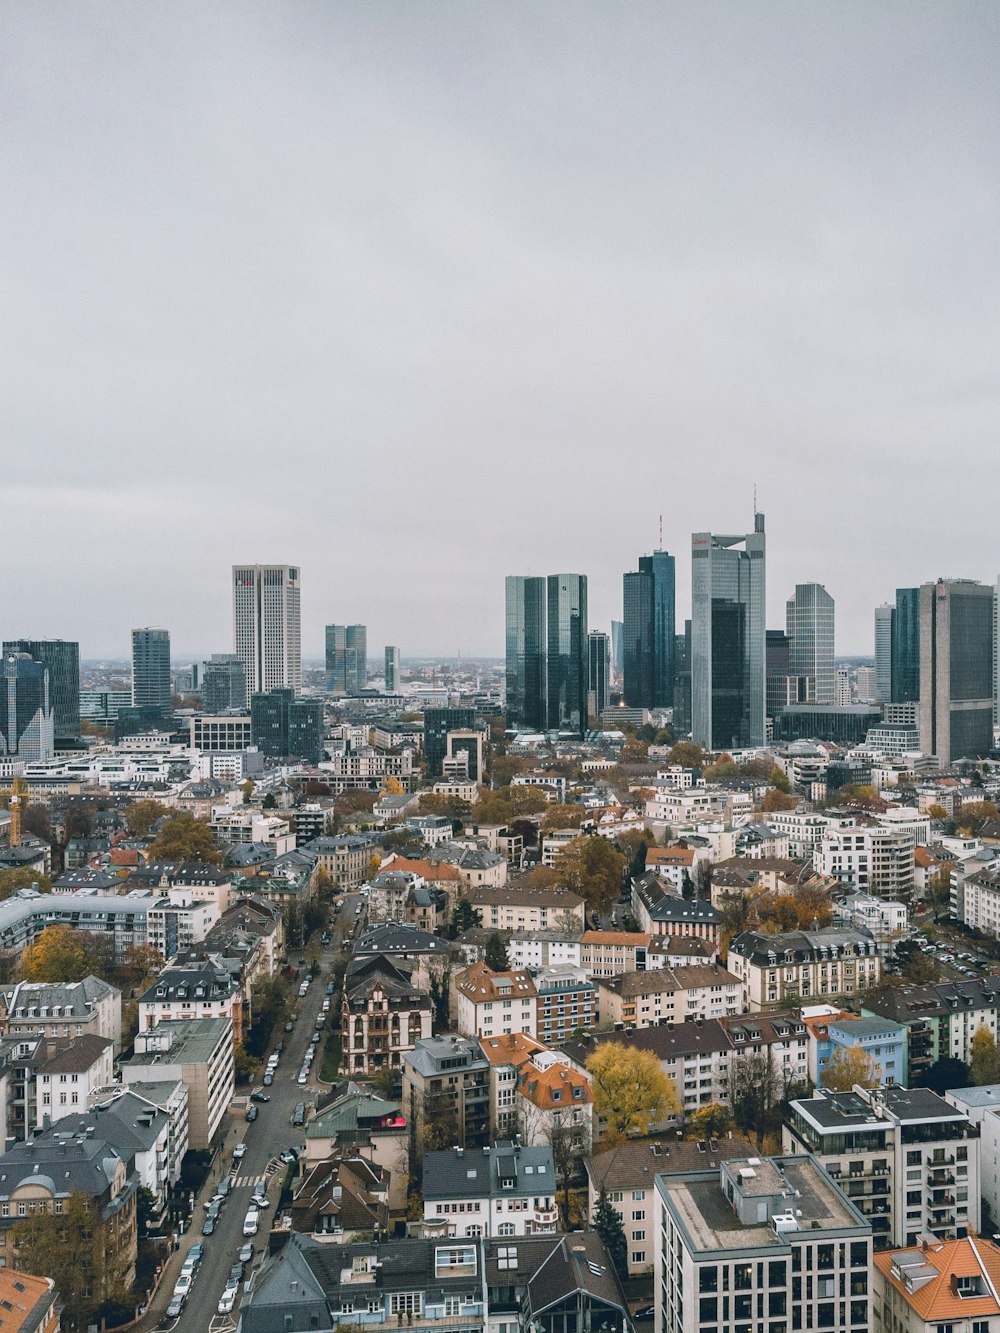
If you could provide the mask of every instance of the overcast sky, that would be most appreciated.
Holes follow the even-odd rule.
[[[837,652],[871,652],[873,606],[902,586],[945,575],[994,579],[999,571],[1000,8],[994,3],[480,3],[45,3],[0,9],[0,402],[3,562],[0,632],[78,637],[84,656],[127,655],[132,625],[166,625],[177,656],[231,649],[230,565],[235,561],[293,562],[302,566],[304,654],[320,655],[324,622],[366,621],[373,657],[392,641],[406,654],[503,653],[503,575],[577,570],[589,574],[591,628],[621,617],[621,574],[655,544],[662,511],[666,547],[678,554],[678,613],[690,607],[690,532],[752,528],[753,486],[767,515],[769,623],[779,628],[795,581],[822,581],[837,601]]]

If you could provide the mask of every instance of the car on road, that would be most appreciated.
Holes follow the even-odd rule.
[[[202,1235],[207,1237],[213,1234],[216,1226],[216,1217],[209,1215],[205,1220],[202,1227]]]
[[[290,1021],[285,1023],[284,1028],[285,1033],[290,1033],[294,1031],[294,1023]]]
[[[251,1105],[247,1108],[246,1119],[247,1123],[252,1123],[256,1120],[259,1113],[258,1107],[255,1105]]]
[[[304,1102],[299,1102],[295,1107],[291,1119],[291,1125],[298,1127],[304,1125],[306,1108]]]
[[[260,1091],[254,1091],[250,1097],[251,1101],[262,1103],[268,1103],[270,1100],[270,1096]]]
[[[250,1207],[245,1217],[243,1227],[243,1236],[248,1237],[253,1236],[257,1234],[259,1223],[259,1210],[254,1207]]]
[[[182,1311],[186,1298],[182,1296],[180,1297],[173,1297],[169,1303],[166,1310],[166,1317],[169,1319],[175,1319],[179,1317]]]
[[[317,1029],[313,1034],[312,1039],[312,1043],[314,1047],[317,1045],[322,1038],[322,1031]]]
[[[309,1073],[308,1069],[303,1068],[299,1073],[297,1080],[297,1085],[303,1085],[307,1082]]]
[[[192,1278],[191,1274],[186,1274],[182,1271],[175,1284],[173,1294],[175,1297],[180,1296],[186,1296],[190,1289],[192,1282]]]
[[[223,1293],[218,1302],[217,1311],[219,1315],[229,1314],[234,1308],[236,1293],[236,1289],[227,1288]]]
[[[264,1074],[262,1082],[265,1087],[270,1087],[273,1083],[273,1074],[269,1071]]]
[[[233,1151],[233,1157],[235,1161],[240,1161],[247,1151],[245,1142],[241,1142],[237,1143]]]
[[[298,1156],[296,1152],[290,1148],[281,1152],[279,1159],[283,1164],[289,1164],[298,1160]]]
[[[194,1262],[196,1265],[199,1264],[204,1256],[205,1247],[201,1242],[197,1242],[191,1246],[188,1253],[186,1262]]]
[[[251,1204],[259,1209],[264,1210],[269,1207],[269,1201],[266,1196],[255,1192],[251,1198]]]
[[[218,1188],[218,1195],[223,1199],[227,1198],[232,1188],[233,1183],[233,1179],[231,1175],[226,1175],[220,1180]]]
[[[243,1264],[238,1262],[232,1266],[227,1283],[227,1287],[234,1284],[238,1286],[239,1282],[242,1281],[243,1273]]]
[[[329,982],[326,988],[326,995],[331,997],[334,993],[335,988],[333,982]]]
[[[248,1241],[240,1249],[238,1257],[241,1264],[244,1265],[252,1261],[254,1253],[254,1247],[252,1242]]]

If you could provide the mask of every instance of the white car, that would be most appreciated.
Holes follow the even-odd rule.
[[[297,1084],[302,1085],[306,1084],[308,1077],[308,1069],[301,1069],[297,1078]]]
[[[187,1295],[192,1284],[193,1276],[191,1273],[184,1274],[183,1270],[175,1285],[173,1294],[174,1298]]]
[[[259,1212],[257,1208],[251,1206],[246,1214],[243,1226],[243,1233],[244,1237],[250,1237],[257,1234],[259,1223]]]
[[[269,1207],[269,1201],[265,1195],[255,1193],[251,1199],[251,1204],[261,1210],[265,1209]]]
[[[234,1147],[233,1154],[233,1158],[237,1161],[241,1160],[247,1150],[245,1142],[240,1142]]]
[[[230,1313],[234,1308],[236,1296],[236,1289],[226,1289],[223,1293],[218,1303],[217,1312],[221,1315]]]

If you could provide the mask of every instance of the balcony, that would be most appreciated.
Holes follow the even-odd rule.
[[[559,1221],[559,1213],[556,1207],[546,1210],[536,1208],[533,1222],[529,1222],[529,1231],[533,1234],[552,1232],[557,1229]]]

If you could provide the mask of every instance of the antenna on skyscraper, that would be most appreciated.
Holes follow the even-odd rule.
[[[659,519],[659,544],[658,549],[662,551],[663,549],[663,516],[661,512]]]
[[[753,493],[753,503],[754,513],[756,516],[757,510],[757,491],[756,482],[754,482]]]

